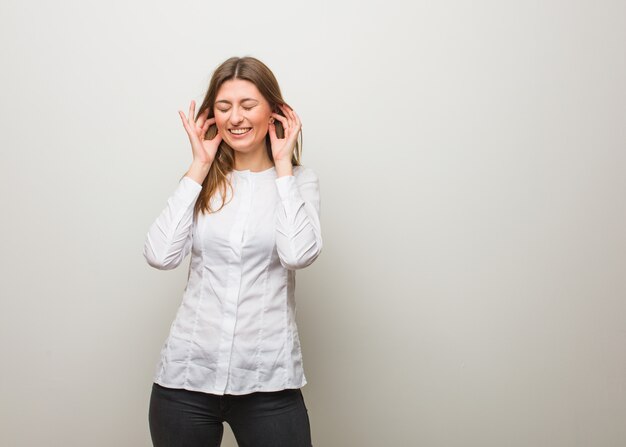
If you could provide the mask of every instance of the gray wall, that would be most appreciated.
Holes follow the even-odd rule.
[[[304,162],[320,174],[324,252],[312,266],[298,273],[298,315],[308,384],[304,389],[316,446],[555,447],[626,445],[626,236],[626,165],[626,4],[621,1],[555,1],[321,2],[223,2],[103,1],[57,2],[4,0],[0,6],[1,84],[2,273],[1,290],[0,445],[15,446],[150,446],[147,409],[152,373],[185,284],[187,263],[168,273],[149,268],[141,254],[145,234],[191,161],[191,150],[176,111],[201,100],[213,69],[230,55],[254,55],[275,71],[285,95],[304,123]]]

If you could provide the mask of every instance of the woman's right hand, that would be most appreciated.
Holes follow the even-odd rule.
[[[195,101],[192,100],[190,105],[188,118],[182,111],[178,111],[184,127],[187,133],[192,147],[193,157],[193,162],[208,165],[212,164],[216,153],[222,138],[218,131],[214,138],[210,140],[205,139],[205,135],[210,125],[215,123],[215,118],[207,119],[209,107],[194,121],[195,109]]]

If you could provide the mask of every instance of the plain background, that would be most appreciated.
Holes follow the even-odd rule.
[[[316,446],[537,447],[626,446],[626,200],[626,51],[626,4],[622,1],[543,1],[299,2],[1,1],[1,82],[2,272],[0,322],[0,445],[13,446],[149,446],[147,408],[153,370],[185,285],[188,261],[171,273],[151,269],[141,255],[145,234],[191,162],[191,151],[177,112],[202,99],[212,72],[227,57],[251,55],[265,61],[276,74],[285,97],[303,119],[304,141],[303,162],[320,176],[324,249],[318,261],[297,275],[298,318],[308,385],[303,388]],[[223,446],[234,446],[230,433]]]

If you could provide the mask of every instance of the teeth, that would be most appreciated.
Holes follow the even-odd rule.
[[[249,131],[252,128],[242,128],[240,129],[229,129],[231,133],[236,134],[243,134]]]

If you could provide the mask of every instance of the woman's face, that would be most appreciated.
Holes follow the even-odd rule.
[[[248,152],[265,149],[265,140],[271,115],[271,109],[268,102],[253,83],[247,80],[233,79],[223,83],[217,93],[214,108],[214,115],[219,133],[229,146],[235,151]]]

